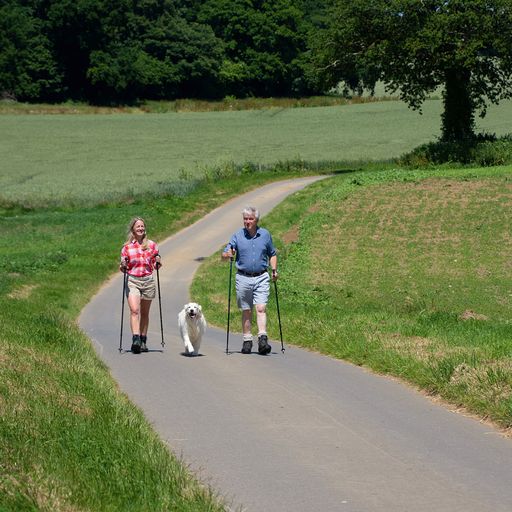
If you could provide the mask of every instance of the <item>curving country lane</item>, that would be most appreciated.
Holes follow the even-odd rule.
[[[181,355],[183,349],[177,327],[177,313],[190,298],[188,288],[201,259],[219,250],[241,223],[241,209],[247,204],[258,206],[263,216],[287,196],[319,178],[301,178],[268,185],[230,201],[190,227],[160,243],[164,264],[160,272],[160,278],[166,346],[162,351],[157,301],[153,306],[148,345],[151,352],[134,356],[129,351],[129,327],[126,321],[123,353],[118,352],[122,281],[121,274],[114,276],[82,311],[78,322],[122,389],[142,411],[174,453],[181,457],[202,480],[211,485],[229,501],[232,510],[291,512],[311,511],[334,512],[512,512],[512,441],[485,424],[446,409],[392,379],[372,374],[361,368],[287,345],[284,355],[274,340],[271,356],[241,355],[239,335],[230,335],[230,355],[225,354],[226,331],[209,328],[204,339],[200,357],[190,358]],[[239,314],[232,319],[238,331]],[[282,322],[286,342],[286,317]]]

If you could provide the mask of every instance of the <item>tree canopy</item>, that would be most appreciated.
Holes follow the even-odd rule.
[[[216,98],[229,94],[237,96],[281,96],[312,92],[305,77],[305,57],[308,33],[315,23],[303,10],[313,0],[124,0],[0,0],[0,95],[24,101],[60,101],[68,99],[105,103],[133,102],[139,99],[172,99],[180,97]]]
[[[391,93],[396,93],[414,109],[419,109],[427,96],[442,85],[444,109],[442,117],[442,139],[447,141],[467,139],[474,137],[475,113],[485,116],[488,102],[497,103],[503,99],[512,97],[512,2],[507,0],[374,0],[332,0],[332,10],[328,28],[317,34],[313,47],[314,61],[320,83],[325,87],[334,86],[343,80],[352,90],[373,89],[377,81],[382,81]]]

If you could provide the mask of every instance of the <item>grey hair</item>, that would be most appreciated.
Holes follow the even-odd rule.
[[[256,208],[252,206],[246,206],[242,211],[242,216],[247,215],[253,215],[257,221],[259,220],[260,216],[259,210]]]

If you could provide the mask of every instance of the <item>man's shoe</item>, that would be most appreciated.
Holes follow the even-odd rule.
[[[271,352],[271,347],[268,342],[268,337],[265,335],[260,335],[258,339],[258,351],[260,355],[266,355]]]
[[[251,340],[246,340],[243,342],[243,346],[241,352],[243,354],[251,354],[253,344]]]
[[[146,344],[147,338],[147,336],[142,336],[140,337],[141,341],[141,347],[140,351],[143,352],[148,352],[148,349]]]
[[[134,335],[132,339],[131,351],[135,354],[139,354],[141,351],[141,341],[139,335]]]

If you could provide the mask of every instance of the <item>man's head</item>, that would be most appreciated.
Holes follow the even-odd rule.
[[[256,208],[252,207],[245,207],[242,212],[243,218],[244,226],[249,232],[253,232],[256,228],[259,218],[259,212]]]

